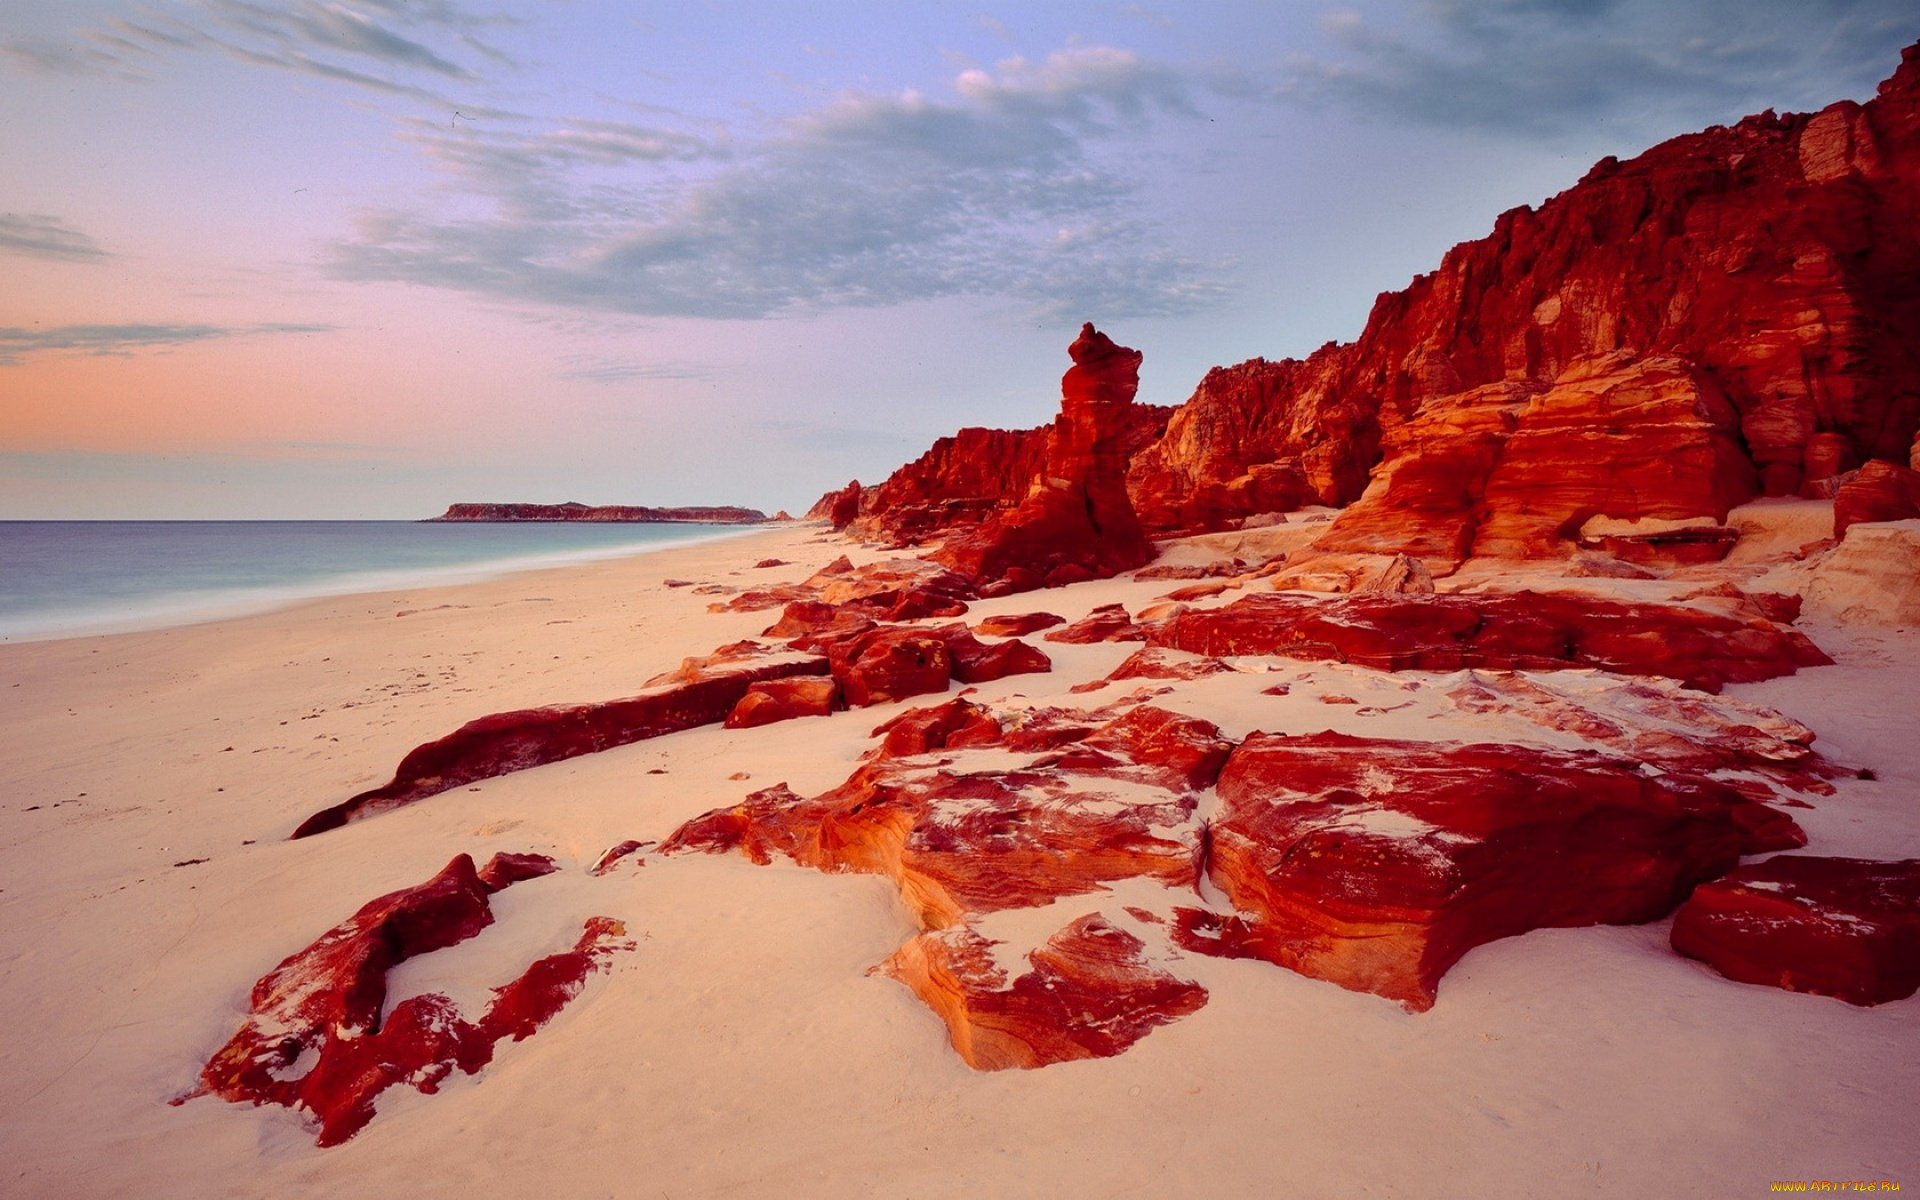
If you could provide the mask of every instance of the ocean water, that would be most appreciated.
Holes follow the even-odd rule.
[[[159,628],[274,608],[306,598],[487,578],[510,571],[620,557],[674,545],[739,535],[747,530],[714,525],[594,523],[428,523],[396,521],[0,521],[0,641],[25,641],[103,632]]]

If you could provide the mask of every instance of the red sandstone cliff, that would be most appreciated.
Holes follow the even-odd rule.
[[[1844,100],[1815,114],[1761,115],[1668,141],[1627,162],[1602,160],[1575,186],[1539,206],[1502,213],[1489,236],[1451,249],[1435,271],[1380,297],[1357,341],[1325,346],[1304,360],[1253,361],[1211,371],[1158,437],[1135,442],[1126,480],[1133,505],[1149,534],[1228,526],[1246,515],[1316,503],[1352,506],[1321,543],[1321,549],[1414,553],[1437,559],[1557,553],[1589,518],[1714,518],[1757,494],[1830,494],[1830,478],[1876,458],[1906,466],[1920,420],[1920,166],[1920,45],[1866,105]],[[911,505],[967,499],[977,517],[984,493],[1012,502],[1035,457],[1034,435],[970,429],[870,491]],[[923,511],[915,537],[960,517]]]
[[[974,528],[955,531],[932,557],[978,585],[984,596],[1109,576],[1147,563],[1154,555],[1127,492],[1126,474],[1131,438],[1136,428],[1133,405],[1142,353],[1118,345],[1088,322],[1068,350],[1074,364],[1062,378],[1062,412],[1047,432],[1043,462],[1024,499],[1014,508],[994,512]]]

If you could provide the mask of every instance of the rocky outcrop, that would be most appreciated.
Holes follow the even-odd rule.
[[[833,609],[878,620],[898,621],[963,615],[974,595],[970,580],[919,559],[896,558],[867,563],[856,568],[844,555],[801,582],[748,590],[723,605],[728,611],[757,611],[788,606],[788,617],[799,624],[826,619]],[[767,636],[795,637],[802,629],[794,628],[792,632],[768,632]],[[790,606],[797,604],[814,605],[797,616]]]
[[[1154,554],[1128,498],[1125,480],[1133,399],[1138,386],[1139,352],[1117,345],[1088,323],[1069,350],[1074,363],[1062,379],[1062,412],[1048,432],[1043,472],[1017,507],[993,514],[976,527],[954,531],[932,557],[977,583],[982,595],[995,595],[1113,575],[1148,562]]]
[[[1523,558],[1564,555],[1586,524],[1596,517],[1630,521],[1684,519],[1705,515],[1719,521],[1758,490],[1756,476],[1739,444],[1738,415],[1706,376],[1681,359],[1617,353],[1573,364],[1550,384],[1500,383],[1426,404],[1385,436],[1385,457],[1367,490],[1315,544],[1315,549],[1415,555],[1452,565],[1468,557]]]
[[[878,969],[911,987],[946,1022],[954,1048],[977,1069],[1026,1068],[1120,1052],[1158,1025],[1201,1007],[1206,991],[1150,963],[1145,942],[1119,925],[1137,923],[1120,911],[1083,914],[1036,943],[1007,945],[991,915],[1099,892],[1108,881],[1144,878],[1189,891],[1197,885],[1201,845],[1195,794],[1212,783],[1230,747],[1211,724],[1144,705],[1116,718],[1055,709],[997,713],[957,700],[906,714],[886,726],[880,751],[839,788],[803,799],[781,784],[687,822],[661,845],[660,853],[739,851],[764,864],[776,854],[822,870],[873,873],[892,877],[923,931]],[[984,752],[993,754],[992,763],[958,761]]]
[[[1296,360],[1255,360],[1214,370],[1126,462],[1127,490],[1144,529],[1155,535],[1232,527],[1251,514],[1366,500],[1333,529],[1325,546],[1438,559],[1563,553],[1587,518],[1716,521],[1744,499],[1823,487],[1863,461],[1908,462],[1920,424],[1920,262],[1920,46],[1866,105],[1842,101],[1815,114],[1759,115],[1666,142],[1629,161],[1603,160],[1574,186],[1540,205],[1502,213],[1489,236],[1454,247],[1434,271],[1379,297],[1360,336]],[[961,499],[969,521],[1014,498],[1032,440],[972,430],[961,436],[986,459],[960,453],[960,438],[885,483],[924,507]],[[928,509],[914,536],[932,536],[951,519]]]
[[[1704,961],[1725,976],[1738,981],[1833,997],[1864,1006],[1905,998],[1920,990],[1920,859],[1889,862],[1802,855],[1783,855],[1739,868],[1697,888],[1675,916],[1670,939],[1675,951]]]
[[[1685,605],[1629,603],[1564,592],[1423,595],[1359,594],[1323,598],[1278,592],[1250,595],[1219,609],[1183,612],[1149,628],[1151,643],[1204,655],[1275,655],[1308,660],[1335,660],[1385,670],[1451,671],[1466,668],[1545,670],[1590,666],[1622,674],[1667,676],[1711,692],[1729,682],[1755,682],[1832,661],[1801,633],[1776,625],[1757,609],[1740,601],[1723,612]]]
[[[428,519],[434,522],[560,522],[752,524],[767,522],[767,516],[759,510],[730,506],[649,507],[620,505],[589,506],[574,501],[561,504],[502,503],[455,503],[441,516]]]
[[[1011,978],[992,953],[990,942],[965,926],[920,933],[875,970],[905,984],[946,1023],[953,1048],[974,1069],[1033,1068],[1076,1059],[1111,1057],[1127,1049],[1154,1028],[1198,1010],[1207,1001],[1206,989],[1149,963],[1144,942],[1096,912],[1075,920],[1024,956],[1031,969]]]
[[[1731,868],[1742,854],[1805,844],[1794,824],[1723,784],[1672,773],[1653,778],[1599,756],[1518,746],[1387,741],[1330,733],[1286,737],[1255,733],[1237,747],[1218,779],[1222,809],[1211,824],[1208,876],[1233,904],[1234,916],[1189,909],[1182,914],[1182,945],[1197,952],[1261,958],[1312,977],[1400,1001],[1414,1011],[1431,1007],[1440,977],[1471,947],[1538,927],[1647,922],[1673,910],[1696,884]]]
[[[401,962],[463,942],[494,922],[488,897],[517,881],[552,872],[554,863],[540,855],[499,856],[480,871],[464,853],[426,883],[381,896],[261,978],[251,992],[249,1017],[206,1064],[197,1089],[173,1103],[212,1093],[233,1102],[276,1103],[312,1114],[322,1147],[347,1141],[373,1118],[376,1096],[398,1083],[432,1094],[457,1069],[475,1075],[491,1061],[499,1041],[527,1039],[572,1000],[615,951],[633,949],[620,922],[604,917],[589,918],[576,945],[541,959],[494,992],[494,999],[477,1019],[470,1019],[444,994],[424,994],[401,1000],[387,1015],[388,973]]]
[[[825,656],[769,652],[750,643],[702,658],[686,660],[680,670],[650,682],[648,689],[633,697],[597,703],[551,706],[493,714],[474,720],[446,737],[421,745],[404,757],[388,783],[308,816],[291,835],[296,840],[477,781],[724,720],[756,683],[793,676],[828,674],[829,664]]]
[[[1875,459],[1850,473],[1837,488],[1834,495],[1834,536],[1843,537],[1852,525],[1864,523],[1894,522],[1920,518],[1920,471]]]

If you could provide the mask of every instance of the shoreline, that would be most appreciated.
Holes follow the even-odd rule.
[[[564,569],[751,536],[765,527],[715,525],[670,541],[558,550],[453,564],[379,568],[281,584],[202,591],[161,592],[90,608],[85,605],[55,612],[39,608],[0,616],[0,645],[6,645],[172,629],[273,612],[320,599],[482,583],[519,573]],[[297,522],[301,524],[363,524],[359,522]],[[408,521],[392,523],[408,525],[432,523]]]
[[[710,726],[486,780],[296,843],[286,837],[305,815],[384,780],[407,750],[489,712],[628,696],[685,658],[761,632],[778,612],[709,612],[733,590],[797,580],[844,553],[858,563],[891,556],[806,525],[487,580],[313,599],[266,613],[161,630],[0,646],[0,1022],[31,1034],[0,1052],[0,1176],[22,1195],[433,1195],[536,1188],[564,1163],[562,1194],[631,1194],[639,1161],[647,1187],[673,1196],[906,1194],[1273,1195],[1332,1190],[1427,1196],[1763,1191],[1771,1178],[1914,1178],[1911,1045],[1920,1001],[1867,1008],[1728,981],[1666,948],[1668,923],[1539,930],[1476,948],[1446,978],[1437,1006],[1423,1014],[1251,960],[1184,958],[1175,968],[1210,991],[1208,1005],[1117,1056],[1026,1071],[973,1072],[954,1053],[940,1020],[899,983],[868,973],[916,929],[890,880],[727,857],[646,855],[601,878],[587,872],[603,852],[780,782],[811,796],[845,780],[887,718],[938,696],[739,731]],[[432,1096],[394,1087],[358,1137],[322,1151],[300,1113],[202,1098],[169,1108],[240,1019],[256,979],[374,897],[422,882],[461,852],[480,861],[499,851],[551,855],[561,872],[514,886],[478,938],[395,969],[390,999],[442,991],[469,1009],[593,915],[622,920],[634,945],[549,1024]],[[1797,814],[1820,852],[1920,855],[1920,827],[1904,803],[1920,773],[1898,749],[1920,737],[1920,714],[1890,700],[1920,682],[1920,651],[1892,634],[1850,642],[1839,664],[1729,691],[1812,724],[1837,760],[1880,772]],[[1229,732],[1426,723],[1419,710],[1375,718],[1318,696],[1401,686],[1337,664],[1299,663],[1278,674],[1220,676],[1188,697],[1201,710],[1240,687]],[[1070,691],[1111,671],[1134,646],[1043,644],[1055,670],[979,685],[977,702],[1092,706],[1129,690]],[[964,620],[1043,609],[1074,620],[1103,603],[1138,609],[1179,583],[1106,580],[975,603]],[[1098,892],[1021,914],[1061,920],[1102,899]],[[1269,679],[1291,680],[1292,697],[1252,699]]]

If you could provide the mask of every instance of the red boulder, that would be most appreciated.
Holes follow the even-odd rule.
[[[1904,998],[1920,990],[1920,859],[1889,862],[1801,855],[1784,855],[1741,867],[1719,879],[1701,884],[1675,916],[1670,942],[1679,953],[1702,960],[1733,980],[1834,997],[1864,1007]]]

